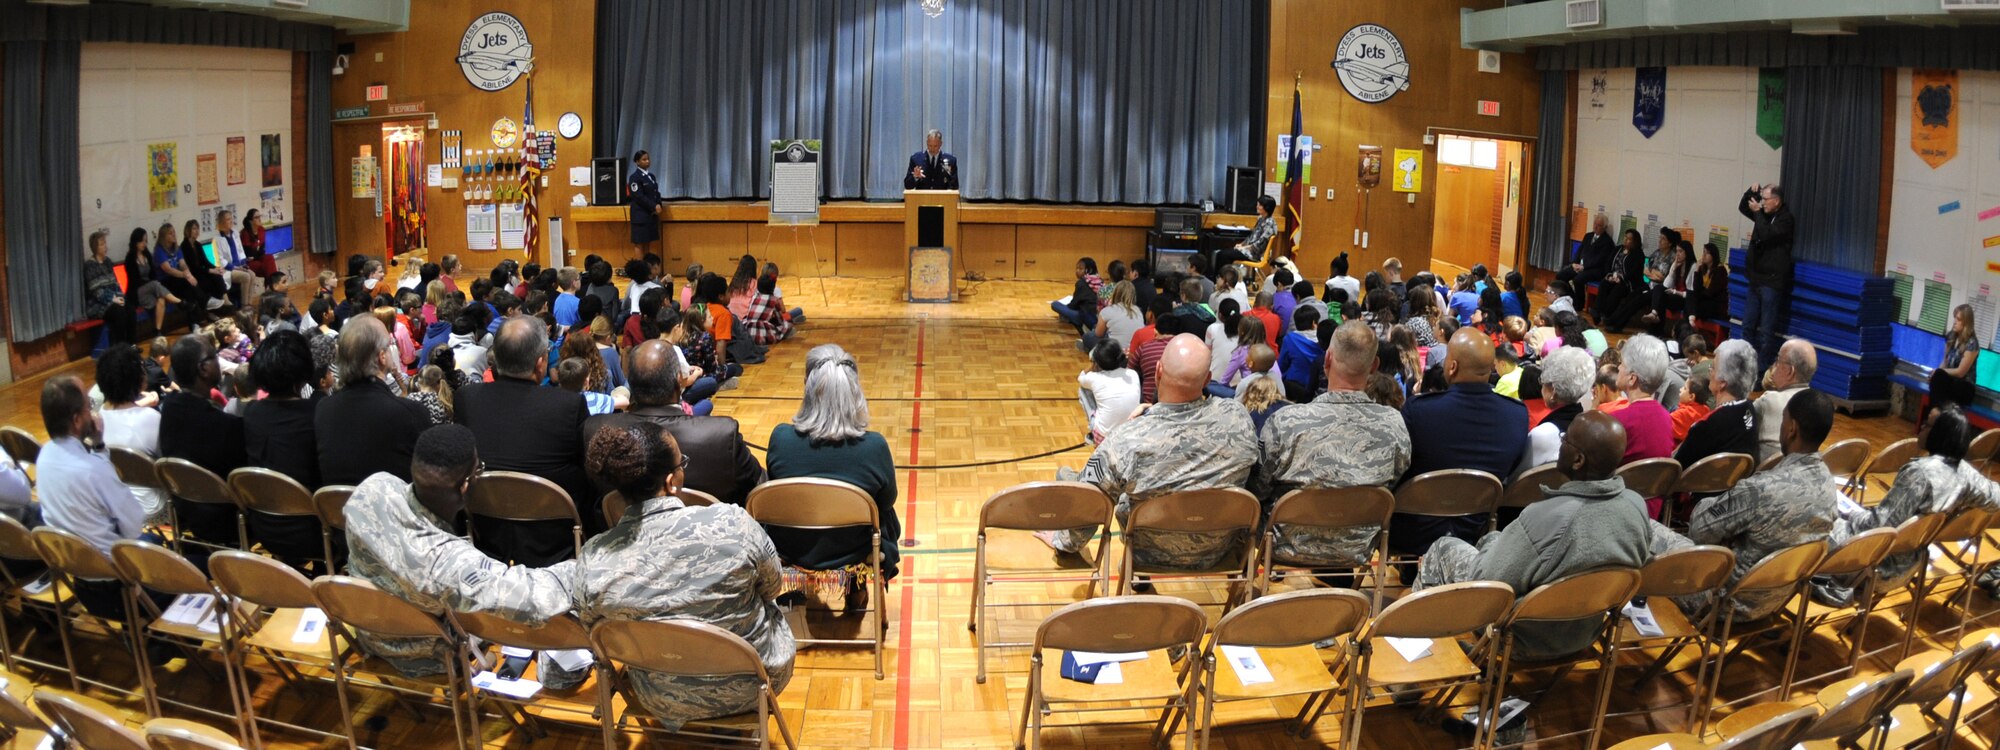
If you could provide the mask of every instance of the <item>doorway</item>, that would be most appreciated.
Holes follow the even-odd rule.
[[[425,123],[421,121],[384,124],[381,128],[383,161],[380,167],[380,213],[384,227],[386,256],[391,259],[412,252],[421,252],[427,247],[425,139]]]
[[[1492,137],[1443,134],[1438,136],[1436,151],[1437,170],[1432,239],[1433,270],[1445,278],[1468,271],[1473,265],[1484,264],[1495,277],[1521,266],[1523,241],[1527,144],[1523,141]]]

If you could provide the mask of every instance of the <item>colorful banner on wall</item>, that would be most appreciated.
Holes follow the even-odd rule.
[[[1421,191],[1423,150],[1419,149],[1394,149],[1392,191],[1397,192],[1415,193]]]
[[[1784,68],[1763,68],[1759,70],[1756,122],[1756,134],[1773,150],[1782,148],[1785,138],[1784,127],[1786,92],[1786,79]]]
[[[1911,149],[1932,168],[1936,169],[1954,158],[1958,148],[1958,119],[1956,110],[1958,74],[1957,70],[1925,69],[1912,69]]]
[[[283,184],[281,135],[277,134],[265,134],[260,137],[260,149],[262,169],[262,187],[276,187]]]
[[[1664,123],[1666,100],[1666,81],[1667,69],[1663,67],[1643,67],[1636,70],[1633,111],[1633,124],[1643,136],[1650,138],[1660,130]]]
[[[177,143],[156,143],[148,145],[148,180],[149,210],[154,212],[169,210],[177,207],[178,180],[177,171]]]

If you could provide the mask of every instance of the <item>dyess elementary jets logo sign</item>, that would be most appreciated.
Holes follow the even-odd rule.
[[[1368,103],[1378,103],[1409,87],[1409,64],[1403,47],[1395,35],[1384,27],[1374,24],[1360,24],[1351,29],[1340,39],[1332,65],[1345,90],[1358,100]]]
[[[527,33],[518,18],[503,12],[492,12],[481,16],[469,25],[462,38],[457,59],[466,78],[475,87],[485,91],[498,91],[506,88],[527,71],[533,56]]]

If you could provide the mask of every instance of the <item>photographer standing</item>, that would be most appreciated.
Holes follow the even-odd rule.
[[[1774,361],[1785,330],[1789,309],[1789,294],[1793,272],[1794,215],[1784,203],[1782,189],[1776,184],[1752,185],[1744,194],[1738,210],[1755,224],[1747,247],[1746,272],[1750,286],[1743,322],[1743,337],[1756,348],[1760,373],[1769,368]]]

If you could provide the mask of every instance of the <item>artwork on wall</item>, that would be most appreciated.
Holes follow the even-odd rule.
[[[1423,151],[1419,149],[1399,149],[1394,149],[1393,176],[1392,191],[1397,192],[1417,193],[1421,191]]]
[[[277,134],[265,134],[260,137],[261,144],[262,186],[267,187],[275,187],[281,185],[283,181],[281,136]]]
[[[216,154],[198,154],[196,162],[196,193],[198,205],[211,205],[220,202],[220,191],[217,171]]]
[[[378,189],[375,182],[376,168],[375,159],[371,156],[354,157],[351,161],[350,177],[351,185],[351,197],[358,199],[374,198]]]
[[[242,136],[232,136],[227,139],[225,151],[225,165],[228,185],[237,185],[244,184],[247,180],[246,151],[246,139]]]
[[[1351,96],[1365,103],[1379,103],[1408,88],[1410,84],[1410,65],[1403,47],[1396,35],[1378,24],[1363,23],[1352,28],[1344,34],[1337,47],[1335,59],[1331,63],[1342,86]]]
[[[177,206],[178,177],[177,168],[177,143],[154,143],[148,146],[148,179],[149,211],[171,210]]]
[[[1782,148],[1784,141],[1784,120],[1786,89],[1786,77],[1784,68],[1761,68],[1758,77],[1758,92],[1756,118],[1756,133],[1772,149]]]
[[[1637,69],[1634,88],[1633,123],[1641,134],[1649,139],[1663,127],[1665,118],[1667,69],[1663,67],[1643,67]]]
[[[533,65],[534,51],[523,24],[514,16],[504,12],[490,12],[479,17],[469,24],[462,36],[456,60],[469,83],[484,91],[492,92],[507,88]]]
[[[266,225],[275,225],[287,223],[291,221],[285,211],[284,188],[279,187],[264,190],[260,192],[260,215]]]
[[[1912,69],[1911,149],[1933,170],[1954,159],[1958,146],[1958,70]]]

